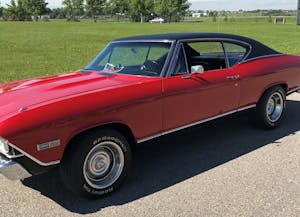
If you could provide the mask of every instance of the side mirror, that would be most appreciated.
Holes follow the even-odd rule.
[[[191,69],[191,74],[203,74],[204,72],[204,67],[201,65],[195,65],[197,66],[192,66]]]

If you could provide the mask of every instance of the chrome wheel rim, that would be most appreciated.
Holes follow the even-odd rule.
[[[280,92],[276,92],[272,94],[269,99],[266,106],[266,112],[268,120],[273,123],[279,120],[283,112],[284,106],[284,100],[282,94],[278,93]]]
[[[114,184],[121,174],[123,170],[124,166],[124,155],[122,150],[119,145],[114,142],[106,141],[95,146],[87,155],[84,162],[83,171],[84,177],[86,182],[93,188],[98,190],[106,188]]]

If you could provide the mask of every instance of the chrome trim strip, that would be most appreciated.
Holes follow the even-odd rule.
[[[170,130],[154,135],[137,141],[137,143],[140,143],[151,140],[152,139],[165,135],[178,131],[184,129],[197,125],[203,123],[220,118],[228,115],[242,111],[256,107],[256,104],[252,105],[241,108],[216,116],[203,120],[196,122],[180,127]]]
[[[287,94],[291,94],[298,91],[299,89],[300,91],[300,86],[295,88],[294,88],[287,92]]]
[[[42,162],[34,157],[30,155],[16,146],[12,144],[8,144],[12,147],[23,154],[27,157],[29,158],[38,164],[42,166],[50,166],[55,165],[60,163],[60,161],[59,160],[46,163]]]
[[[174,40],[173,42],[172,40],[171,45],[169,49],[169,52],[166,59],[163,67],[161,71],[160,76],[161,78],[165,76],[164,75],[168,73],[168,70],[171,62],[175,47],[176,47],[176,44]]]
[[[130,40],[126,40],[119,39],[115,40],[114,40],[110,42],[110,43],[131,42],[153,42],[168,43],[172,43],[176,41],[177,40],[161,39],[156,40],[152,39],[154,40],[150,39],[149,40],[145,39],[142,39],[138,40],[140,39],[133,40],[135,39]]]
[[[256,60],[265,58],[274,57],[283,56],[287,54],[280,53],[279,54],[275,54],[260,56],[252,58],[246,60],[245,61],[245,57],[244,60],[243,60],[239,62],[240,64],[245,63]]]
[[[186,56],[185,51],[183,47],[183,44],[179,42],[177,42],[175,47],[173,51],[173,54],[170,61],[169,68],[169,69],[166,74],[166,77],[171,77],[174,72],[175,68],[176,68],[176,64],[177,64],[180,53],[180,50],[183,49],[186,63],[186,67],[188,71],[187,74],[191,74],[189,72]]]
[[[12,155],[11,155],[4,153],[1,152],[1,154],[2,154],[6,157],[10,159],[13,159],[18,158],[24,156],[24,154]]]
[[[227,69],[230,68],[229,58],[228,57],[227,50],[225,49],[225,45],[223,41],[221,43],[225,58],[226,63],[226,67]]]

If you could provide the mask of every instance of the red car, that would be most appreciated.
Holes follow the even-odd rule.
[[[86,68],[72,73],[0,84],[0,100],[1,104],[0,121],[0,173],[11,179],[21,179],[59,167],[63,181],[71,190],[83,196],[98,197],[109,193],[118,188],[128,173],[131,162],[132,149],[139,143],[192,126],[243,110],[252,110],[251,114],[256,124],[264,128],[273,128],[279,125],[283,117],[287,95],[300,90],[300,57],[280,53],[252,39],[235,35],[212,33],[178,33],[130,37],[112,41]]]

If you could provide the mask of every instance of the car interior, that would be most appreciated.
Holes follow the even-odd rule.
[[[202,54],[194,49],[188,44],[184,44],[183,46],[184,46],[186,56],[188,65],[189,70],[193,66],[199,65],[203,66],[204,70],[204,71],[208,71],[226,68],[226,63],[225,56],[223,52],[216,53]]]

